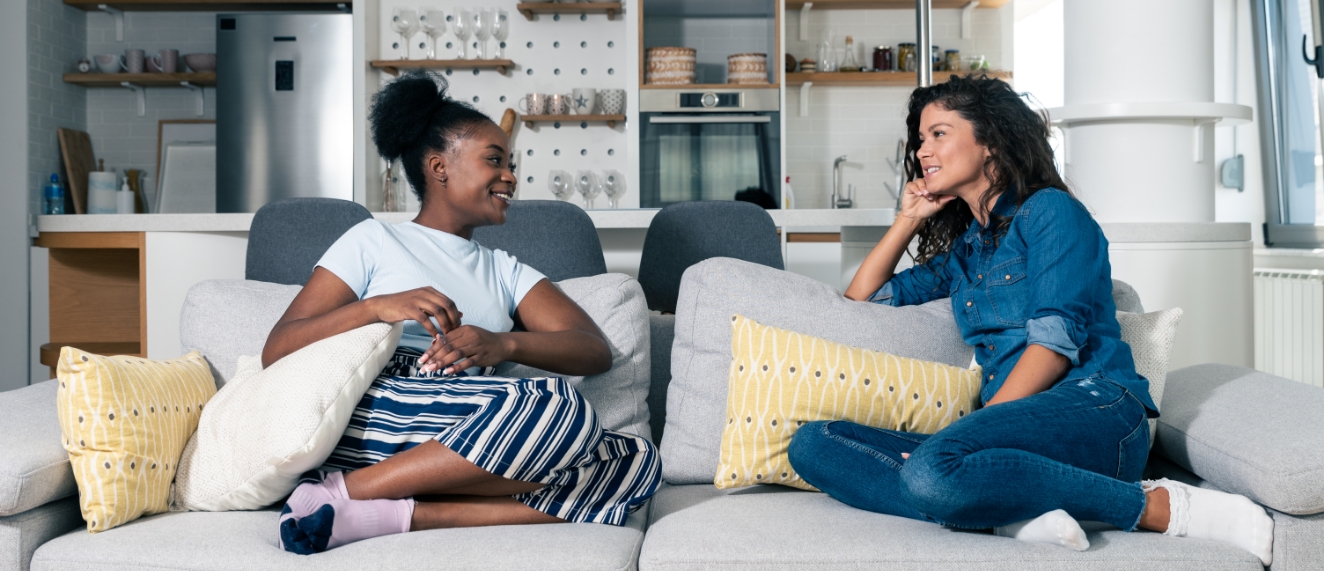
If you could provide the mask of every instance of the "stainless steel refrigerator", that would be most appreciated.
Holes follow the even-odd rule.
[[[296,14],[217,14],[217,85],[216,172],[217,212],[253,212],[270,201],[295,197],[326,197],[353,200],[352,17],[346,13],[300,13]]]

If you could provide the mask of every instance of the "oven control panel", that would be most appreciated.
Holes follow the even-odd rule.
[[[679,96],[679,108],[741,108],[741,93],[728,93],[704,92],[700,93],[688,92],[681,92]]]

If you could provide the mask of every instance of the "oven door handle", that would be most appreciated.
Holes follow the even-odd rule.
[[[649,122],[657,124],[688,124],[711,123],[771,123],[771,116],[743,116],[721,115],[662,115],[649,117]]]

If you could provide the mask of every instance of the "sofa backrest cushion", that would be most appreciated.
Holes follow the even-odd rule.
[[[1245,368],[1219,364],[1202,364],[1173,371],[1167,375],[1157,440],[1163,455],[1223,490],[1242,495],[1281,512],[1296,515],[1324,513],[1324,413],[1324,389]]]
[[[668,388],[665,433],[660,446],[663,462],[663,479],[672,484],[711,483],[718,465],[725,416],[732,341],[731,316],[738,313],[761,323],[857,347],[961,367],[970,366],[974,350],[962,341],[947,299],[901,308],[851,301],[826,284],[796,274],[730,258],[713,258],[690,267],[683,276],[677,308],[670,384]]]
[[[613,351],[613,368],[606,373],[585,378],[557,375],[507,362],[497,367],[497,374],[505,376],[561,376],[571,381],[594,407],[604,428],[649,436],[647,398],[650,372],[648,316],[642,290],[637,282],[625,274],[605,274],[596,276],[564,280],[556,285],[584,309],[604,333]],[[181,317],[181,342],[186,350],[199,350],[211,365],[219,387],[233,376],[239,355],[260,355],[269,332],[302,287],[243,280],[212,280],[199,283],[188,291]]]

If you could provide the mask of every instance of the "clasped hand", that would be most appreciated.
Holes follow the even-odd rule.
[[[419,359],[420,372],[427,373],[438,370],[448,374],[473,367],[491,366],[506,360],[512,351],[505,343],[505,337],[475,326],[461,325],[462,314],[451,299],[432,287],[423,287],[398,293],[373,297],[369,300],[376,316],[381,322],[394,323],[407,320],[415,321],[432,335],[433,340],[429,348]]]
[[[901,201],[901,211],[899,215],[917,222],[927,219],[937,213],[951,201],[958,198],[954,195],[943,195],[930,192],[924,178],[918,178],[906,184]]]

